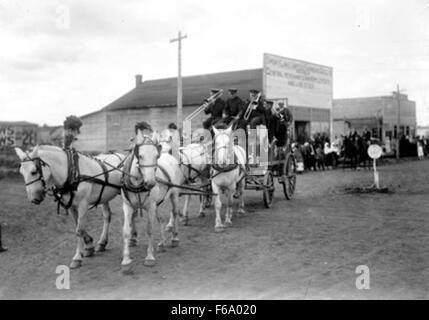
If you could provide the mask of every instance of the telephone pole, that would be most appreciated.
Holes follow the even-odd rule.
[[[180,31],[179,30],[178,37],[170,40],[170,43],[176,42],[177,40],[178,44],[178,69],[177,90],[177,124],[179,131],[181,137],[182,135],[183,124],[182,97],[182,86],[181,65],[181,54],[182,40],[188,37],[186,36],[188,35],[182,35]]]

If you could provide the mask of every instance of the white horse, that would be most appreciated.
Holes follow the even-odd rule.
[[[185,180],[179,165],[178,160],[168,153],[161,153],[161,147],[158,141],[157,133],[150,130],[138,131],[135,139],[135,143],[133,154],[126,160],[124,170],[125,174],[124,179],[124,185],[122,191],[124,218],[123,235],[123,252],[122,267],[127,268],[132,262],[130,255],[129,247],[131,236],[133,211],[137,209],[146,210],[148,218],[146,228],[146,232],[149,241],[144,266],[151,266],[155,265],[155,261],[153,239],[153,225],[156,217],[159,223],[161,231],[161,240],[158,246],[159,250],[163,250],[166,245],[166,239],[164,231],[170,231],[172,235],[171,243],[173,247],[178,246],[179,242],[178,231],[179,199],[179,190],[176,186],[182,185]],[[164,227],[163,217],[159,213],[159,206],[167,198],[171,200],[172,208],[168,224]]]
[[[162,152],[169,153],[175,155],[172,151],[177,147],[178,153],[177,157],[178,157],[182,171],[185,177],[186,185],[195,184],[195,187],[206,186],[210,183],[209,178],[208,154],[205,145],[201,143],[192,143],[184,147],[175,146],[179,142],[175,139],[174,132],[168,128],[160,132],[160,143],[162,147]],[[183,215],[184,224],[188,225],[189,220],[188,213],[188,209],[189,201],[191,196],[186,193],[182,215]],[[199,214],[200,218],[205,216],[204,210],[208,201],[206,196],[200,195],[199,196],[200,201]]]
[[[76,252],[70,265],[71,269],[81,267],[83,257],[91,257],[94,253],[93,239],[85,230],[85,216],[90,207],[98,204],[102,206],[104,224],[101,236],[97,244],[96,251],[104,251],[108,241],[108,232],[112,213],[108,202],[120,193],[121,174],[115,170],[110,172],[100,163],[104,160],[114,166],[118,166],[125,157],[121,153],[99,155],[97,160],[91,157],[79,154],[77,168],[79,173],[78,180],[75,185],[75,190],[71,189],[63,190],[64,194],[60,201],[67,204],[67,211],[71,213],[76,225],[77,245]],[[48,190],[53,187],[60,191],[70,180],[70,160],[64,150],[58,147],[45,145],[41,145],[33,148],[31,152],[24,152],[19,148],[15,148],[16,153],[21,160],[20,173],[24,177],[28,199],[33,203],[39,204],[43,201]]]
[[[215,228],[215,232],[222,232],[227,227],[232,226],[232,205],[233,197],[237,197],[240,200],[238,213],[244,213],[244,200],[243,196],[245,184],[245,178],[246,172],[245,168],[246,158],[246,152],[242,147],[233,143],[232,138],[232,126],[224,130],[213,128],[215,134],[214,141],[214,157],[211,169],[211,181],[213,193],[216,194],[215,199],[215,209],[216,213]],[[227,205],[225,217],[225,224],[222,223],[221,214],[222,203],[220,199],[220,191],[226,191],[227,201]]]

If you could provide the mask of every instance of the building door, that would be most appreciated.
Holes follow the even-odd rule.
[[[297,142],[301,144],[307,141],[308,138],[309,140],[310,126],[310,122],[306,121],[295,121],[295,135]]]

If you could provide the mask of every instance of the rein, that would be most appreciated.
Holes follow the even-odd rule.
[[[22,161],[20,162],[33,162],[35,165],[36,169],[36,173],[40,174],[39,175],[39,177],[25,184],[25,186],[28,186],[33,184],[39,181],[41,181],[44,191],[45,193],[46,191],[46,182],[44,178],[43,173],[42,167],[48,166],[49,167],[50,166],[39,157],[33,158],[31,158],[27,153],[27,159],[25,159]]]

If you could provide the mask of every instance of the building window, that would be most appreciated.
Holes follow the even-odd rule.
[[[394,138],[396,139],[398,136],[397,127],[398,126],[394,125]]]
[[[406,126],[406,135],[409,136],[410,134],[410,127],[408,126]]]

